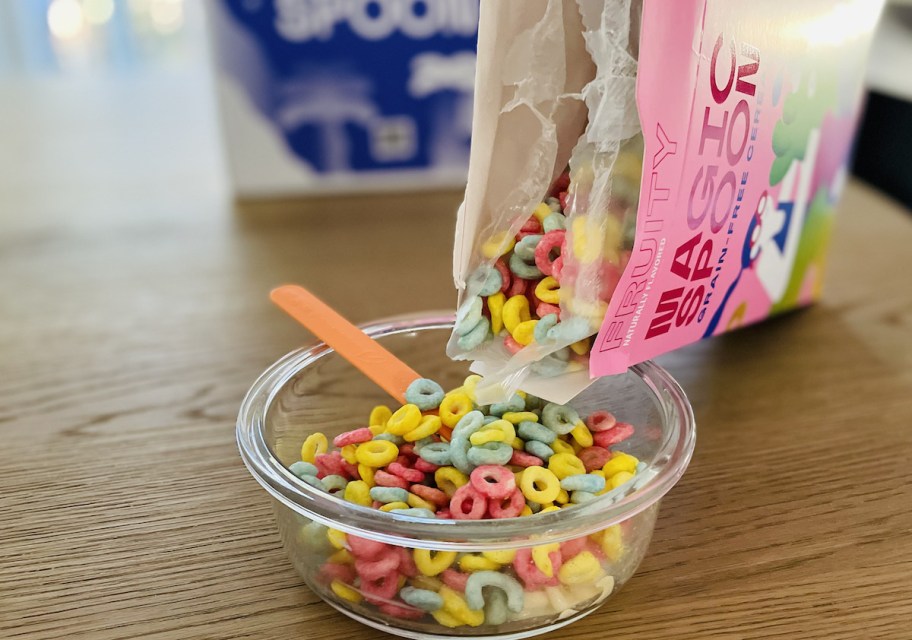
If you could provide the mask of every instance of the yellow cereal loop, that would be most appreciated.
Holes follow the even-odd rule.
[[[401,436],[418,427],[422,417],[421,411],[415,404],[406,404],[393,413],[386,425],[386,431],[392,434]]]
[[[336,549],[344,549],[346,542],[346,535],[344,532],[331,528],[327,530],[326,536],[331,545]]]
[[[499,419],[484,426],[470,436],[470,441],[472,445],[479,446],[493,442],[511,443],[516,436],[515,428],[511,423],[503,419]]]
[[[524,346],[531,344],[534,339],[534,330],[539,320],[528,320],[519,323],[511,333],[512,336],[516,342]]]
[[[412,493],[409,493],[407,499],[408,506],[414,508],[422,508],[427,509],[431,511],[436,511],[435,505]]]
[[[487,297],[487,304],[491,318],[491,330],[494,335],[498,335],[503,328],[503,310],[506,299],[504,292],[499,292]]]
[[[587,426],[581,421],[576,423],[575,427],[571,430],[570,435],[576,443],[577,443],[583,448],[589,447],[593,445],[593,437]]]
[[[502,231],[495,234],[486,241],[482,246],[482,254],[489,259],[495,259],[509,252],[515,245],[515,238],[506,231]]]
[[[305,462],[313,463],[316,455],[325,453],[328,449],[328,438],[323,434],[318,432],[310,435],[304,440],[301,450],[301,460]]]
[[[357,460],[355,452],[357,447],[353,444],[350,444],[343,447],[340,452],[343,459],[348,462],[352,464],[356,464]]]
[[[620,487],[626,483],[633,478],[633,474],[625,471],[620,472],[615,474],[608,480],[608,485],[613,489]]]
[[[373,487],[375,483],[374,480],[374,475],[375,469],[367,465],[362,464],[358,464],[358,469],[360,478],[370,487]]]
[[[482,556],[498,564],[503,565],[511,564],[514,560],[516,555],[516,550],[511,549],[509,550],[487,551],[482,552]]]
[[[538,512],[541,513],[546,513],[556,511],[558,511],[562,508],[554,504],[549,504],[549,505],[542,507],[542,509]]]
[[[504,302],[503,313],[503,322],[508,332],[512,335],[519,324],[531,319],[529,299],[523,295],[515,295]]]
[[[447,394],[441,402],[439,409],[439,416],[443,424],[450,428],[454,427],[464,415],[473,410],[474,405],[470,397],[465,392]]]
[[[620,525],[612,525],[596,535],[596,540],[608,560],[614,562],[619,560],[623,551],[622,534]]]
[[[572,219],[571,225],[572,247],[573,254],[580,263],[586,264],[594,262],[601,257],[602,249],[602,239],[598,221],[588,216],[577,216]]]
[[[385,426],[387,422],[392,415],[392,412],[390,408],[384,405],[377,405],[371,410],[368,422],[370,426]]]
[[[419,574],[412,578],[412,585],[419,588],[437,592],[444,584],[439,579],[421,574]]]
[[[554,501],[559,505],[564,505],[569,503],[570,499],[569,492],[563,489],[561,489]]]
[[[529,411],[524,411],[522,412],[507,412],[502,415],[502,419],[506,420],[512,424],[516,425],[524,421],[539,422],[539,416],[533,412]]]
[[[396,460],[399,454],[398,447],[393,443],[387,440],[373,440],[358,445],[356,451],[356,457],[359,463],[374,468],[383,467]]]
[[[591,343],[590,338],[585,338],[581,340],[570,345],[571,350],[578,355],[585,355],[589,352]]]
[[[420,573],[425,576],[434,576],[438,575],[447,569],[456,561],[457,553],[450,551],[434,551],[426,549],[415,549],[413,552],[413,558],[416,566]]]
[[[621,452],[616,452],[611,459],[606,462],[602,469],[606,478],[610,478],[620,472],[624,472],[633,473],[636,469],[638,463],[638,459],[631,455]]]
[[[385,423],[382,425],[370,425],[369,429],[374,437],[375,436],[385,432],[386,430],[386,425]]]
[[[555,453],[564,453],[572,455],[575,455],[575,451],[570,443],[560,439],[557,439],[549,445]]]
[[[350,481],[346,486],[343,495],[344,499],[349,502],[363,506],[368,507],[372,506],[372,500],[370,496],[370,487],[364,480]]]
[[[554,573],[553,565],[550,556],[550,554],[556,551],[559,552],[561,546],[557,543],[550,543],[552,544],[540,545],[532,548],[531,552],[531,556],[534,564],[543,574],[549,578],[553,577]]]
[[[585,550],[563,563],[558,572],[558,577],[561,583],[568,585],[574,585],[591,583],[601,577],[603,573],[600,562],[591,552]]]
[[[458,488],[468,483],[469,479],[467,475],[453,467],[441,467],[434,472],[435,482],[438,488],[446,493],[448,497],[452,496]]]
[[[524,505],[524,506],[520,514],[521,517],[529,516],[534,515],[533,511],[531,509],[528,505]]]
[[[558,479],[562,480],[567,477],[572,475],[587,474],[584,463],[576,455],[568,453],[556,453],[548,459],[548,468]]]
[[[404,434],[403,437],[407,442],[414,442],[430,436],[439,431],[442,424],[441,419],[435,415],[426,415],[421,418],[418,426],[414,429]]]
[[[430,613],[438,624],[448,628],[456,628],[461,626],[465,626],[465,623],[460,620],[443,609],[439,609]]]
[[[495,571],[500,568],[500,564],[495,561],[483,556],[473,555],[464,555],[458,562],[460,570],[464,572],[487,571],[485,570]]]
[[[551,471],[542,467],[533,466],[528,468],[523,471],[520,483],[520,489],[525,497],[529,500],[543,505],[552,503],[558,495],[561,490],[559,478]]]
[[[363,599],[360,593],[352,587],[338,580],[333,580],[330,586],[332,591],[339,597],[350,602],[358,603]]]
[[[517,436],[510,443],[512,448],[517,451],[524,451],[525,441]]]
[[[465,600],[454,590],[445,586],[440,589],[439,594],[443,600],[443,610],[464,623],[474,627],[480,626],[484,621],[484,609],[476,611],[470,610]]]
[[[349,550],[345,548],[338,550],[328,557],[328,561],[339,564],[354,564],[354,557]]]
[[[546,203],[542,202],[533,210],[533,214],[540,223],[546,218],[554,212],[552,210]]]
[[[409,509],[409,503],[399,501],[395,501],[383,505],[378,509],[385,512],[391,511],[395,509]]]
[[[535,296],[543,302],[556,305],[560,303],[560,285],[555,278],[551,276],[547,276],[539,282],[535,289]]]
[[[617,217],[613,216],[609,216],[605,219],[602,232],[603,242],[603,255],[605,259],[615,265],[619,264],[620,260],[620,252],[623,242],[623,229],[621,220]]]
[[[462,389],[465,394],[474,402],[475,400],[475,392],[477,385],[481,380],[482,376],[476,374],[472,374],[465,378]],[[497,334],[497,331],[493,332]],[[488,299],[490,300],[490,295]]]

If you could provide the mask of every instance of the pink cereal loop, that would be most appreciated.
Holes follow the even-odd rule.
[[[317,478],[322,478],[328,475],[344,475],[344,470],[341,455],[337,450],[330,453],[319,454],[315,456],[314,463],[318,470]]]
[[[471,484],[466,484],[459,488],[454,494],[450,502],[450,511],[453,519],[462,520],[477,520],[483,518],[487,510],[487,503],[483,495],[477,492]]]
[[[381,604],[377,607],[380,611],[395,618],[404,619],[418,619],[423,617],[425,612],[416,608],[411,607],[400,601],[393,601],[395,602]]]
[[[367,559],[375,559],[386,553],[388,546],[381,542],[349,534],[346,537],[348,548],[356,558]]]
[[[539,270],[546,276],[553,276],[553,264],[557,257],[553,258],[551,256],[552,252],[563,247],[566,232],[562,229],[558,229],[546,233],[536,247],[535,252],[535,263]]]
[[[468,574],[462,573],[451,568],[447,568],[440,575],[441,580],[449,587],[460,592],[464,592],[469,576]]]
[[[410,489],[411,492],[421,498],[439,507],[443,507],[449,503],[450,499],[442,490],[429,486],[417,484],[413,484]]]
[[[399,576],[395,570],[375,580],[361,579],[360,590],[368,602],[372,604],[379,605],[387,603],[392,600],[398,591],[398,584]]]
[[[452,519],[451,514],[449,508],[442,508],[437,510],[436,515],[437,519]]]
[[[348,462],[343,459],[341,463],[342,469],[345,473],[342,475],[347,475],[351,479],[360,479],[360,473],[358,469],[357,465]]]
[[[612,455],[609,449],[599,446],[591,446],[579,451],[577,455],[584,465],[588,473],[602,468],[607,461],[611,458]]]
[[[534,215],[531,216],[525,221],[520,229],[520,232],[524,232],[528,234],[541,234],[543,230],[542,225]]]
[[[376,485],[381,486],[402,488],[403,489],[407,489],[409,485],[408,481],[402,478],[381,469],[378,469],[374,475],[374,481]]]
[[[593,437],[594,443],[599,446],[608,447],[622,442],[631,436],[634,432],[634,427],[628,423],[618,422],[615,427],[609,430],[595,433]]]
[[[503,499],[490,499],[488,502],[488,511],[493,518],[511,518],[519,516],[526,504],[525,498],[519,488],[515,488],[512,494]]]
[[[574,557],[586,548],[589,540],[585,537],[579,538],[573,539],[560,543],[560,550],[563,562]]]
[[[518,277],[514,277],[512,281],[509,289],[506,294],[507,298],[512,297],[516,295],[525,295],[527,285],[527,281],[523,279]]]
[[[399,446],[399,450],[400,454],[412,459],[417,455],[414,451],[414,443],[408,442]]]
[[[587,417],[585,422],[590,431],[594,433],[597,432],[606,431],[615,427],[617,421],[614,415],[607,411],[601,410],[594,412]]]
[[[515,478],[512,472],[505,467],[497,465],[483,465],[474,469],[470,475],[470,485],[481,495],[496,501],[502,500],[513,494],[516,488]]]
[[[512,281],[512,274],[510,271],[503,258],[499,258],[494,264],[494,266],[500,274],[502,278],[501,292],[505,293],[510,289]]]
[[[509,463],[513,465],[524,467],[541,466],[545,466],[541,459],[526,452],[514,450]]]
[[[517,550],[513,565],[516,572],[529,590],[534,590],[546,586],[557,586],[559,583],[557,576],[559,570],[562,564],[562,560],[560,551],[554,551],[549,554],[553,569],[553,577],[549,578],[537,568],[532,558],[532,552],[531,548],[522,548]]]
[[[333,440],[333,445],[340,449],[345,446],[352,444],[358,444],[372,440],[373,434],[368,427],[364,427],[343,433],[337,436]]]
[[[334,580],[338,580],[345,583],[350,584],[354,582],[356,575],[354,568],[350,565],[329,562],[325,562],[322,566],[319,571],[320,576],[328,582]]]
[[[400,558],[397,552],[380,556],[377,560],[356,559],[355,564],[355,569],[359,576],[362,580],[375,581],[391,573],[395,573],[399,566]]]
[[[413,559],[412,555],[409,550],[403,547],[395,547],[399,560],[398,570],[403,575],[407,577],[414,577],[419,573]]]
[[[519,352],[523,347],[523,346],[516,341],[511,335],[507,335],[504,339],[504,345],[508,352],[515,354]]]
[[[555,314],[559,316],[561,311],[559,306],[548,303],[543,302],[536,306],[536,314],[538,318],[542,318],[550,314]]]
[[[440,466],[432,463],[428,462],[421,458],[417,458],[414,463],[414,468],[425,473],[432,473],[436,471]]]
[[[564,259],[563,255],[561,255],[552,262],[552,277],[556,279],[560,285],[563,277]]]
[[[393,462],[387,466],[387,471],[411,483],[417,483],[423,481],[425,478],[425,474],[419,470],[410,468],[398,462]]]

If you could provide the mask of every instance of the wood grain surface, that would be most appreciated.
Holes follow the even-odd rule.
[[[68,640],[249,638],[368,639],[381,635],[336,613],[305,588],[282,553],[268,498],[242,467],[234,442],[234,418],[244,392],[263,368],[309,338],[267,301],[271,286],[300,281],[356,322],[405,311],[450,307],[454,301],[448,257],[458,193],[443,193],[232,205],[198,158],[191,127],[186,152],[175,164],[151,159],[138,161],[157,181],[112,164],[98,181],[85,166],[39,190],[29,181],[4,184],[0,196],[0,638]],[[699,427],[696,455],[687,474],[664,502],[650,552],[632,581],[597,613],[550,638],[912,638],[912,376],[912,220],[906,212],[856,182],[848,187],[834,243],[825,298],[813,308],[686,349],[662,359],[693,399]]]

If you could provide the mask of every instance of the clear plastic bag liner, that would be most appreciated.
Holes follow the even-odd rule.
[[[465,199],[459,211],[454,248],[454,281],[458,289],[460,309],[478,295],[480,284],[469,277],[478,269],[497,260],[483,257],[482,246],[500,234],[515,235],[537,205],[543,201],[555,179],[569,166],[571,179],[566,206],[567,226],[564,275],[560,283],[561,323],[567,331],[563,340],[529,344],[512,356],[496,336],[470,351],[460,349],[455,332],[446,349],[451,358],[473,360],[472,370],[486,377],[476,390],[483,404],[510,397],[519,387],[554,402],[566,402],[591,383],[586,363],[558,359],[570,344],[597,333],[619,273],[623,271],[637,206],[642,148],[636,104],[637,46],[641,0],[527,0],[521,12],[512,3],[494,2],[481,4],[471,157]]]

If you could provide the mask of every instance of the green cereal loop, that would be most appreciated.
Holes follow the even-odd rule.
[[[486,425],[497,421],[503,419],[499,417],[494,415],[488,415],[486,416],[485,416],[483,424]]]
[[[513,412],[521,412],[525,410],[525,402],[522,397],[515,393],[507,402],[495,403],[491,405],[490,404],[489,413],[500,418],[504,413]]]
[[[522,611],[524,603],[524,590],[518,581],[507,574],[494,571],[476,571],[470,575],[466,583],[465,592],[465,598],[469,609],[478,611],[484,608],[485,602],[483,591],[484,587],[492,587],[503,591],[507,598],[507,608],[516,614]]]
[[[575,504],[581,504],[595,499],[598,497],[596,494],[586,491],[579,490],[571,492],[571,502]]]
[[[300,478],[304,476],[309,476],[316,477],[319,472],[317,466],[309,462],[299,461],[290,465],[289,469],[292,473]]]
[[[456,313],[455,330],[458,335],[463,336],[472,331],[483,317],[482,310],[483,303],[481,297],[474,295],[464,301]]]
[[[545,443],[534,440],[525,442],[525,451],[541,459],[546,462],[554,453],[553,449]]]
[[[390,510],[390,513],[394,513],[419,518],[436,519],[436,514],[432,511],[425,508],[402,508]]]
[[[417,450],[418,455],[427,462],[440,466],[447,466],[451,464],[451,448],[449,443],[443,442],[437,442],[423,446]]]
[[[376,435],[371,440],[383,440],[391,442],[398,446],[404,444],[405,440],[400,436],[393,434],[384,432]]]
[[[519,423],[517,431],[518,435],[525,441],[538,441],[549,445],[556,440],[557,434],[550,429],[539,423],[530,421],[523,421]]]
[[[509,615],[506,593],[499,589],[493,589],[488,591],[487,597],[485,601],[484,611],[485,613],[485,624],[496,625],[501,625],[507,622]]]
[[[449,450],[451,462],[461,473],[470,474],[474,467],[467,458],[467,454],[470,447],[469,437],[483,426],[484,414],[476,410],[469,412],[459,420],[453,430]]]
[[[509,262],[509,267],[512,273],[517,276],[524,279],[534,279],[542,277],[543,274],[534,263],[529,264],[522,259],[515,251],[510,257]]]
[[[402,600],[413,607],[426,611],[431,612],[437,611],[443,607],[443,598],[434,591],[407,586],[402,588],[399,592],[399,595]]]
[[[545,401],[538,397],[531,394],[527,394],[525,400],[525,411],[532,411],[539,410],[545,405]]]
[[[584,318],[580,316],[576,316],[559,323],[547,331],[548,340],[559,342],[566,344],[577,342],[587,337],[593,333],[588,321]]]
[[[535,257],[535,251],[538,244],[542,240],[543,236],[538,234],[531,234],[523,237],[515,246],[513,252],[518,257],[524,262],[533,261]]]
[[[543,408],[541,420],[543,424],[559,435],[565,435],[570,433],[580,421],[579,414],[572,408],[568,406],[553,403],[549,403]]]
[[[578,474],[569,476],[560,481],[561,488],[569,492],[581,491],[593,494],[597,493],[603,490],[606,485],[606,481],[604,477],[597,475],[587,473],[585,474]]]
[[[339,493],[344,491],[348,483],[348,480],[342,476],[333,474],[325,476],[321,481],[325,490],[331,494]]]
[[[425,378],[419,378],[410,383],[405,392],[405,397],[406,403],[414,404],[422,411],[427,411],[437,408],[440,404],[444,397],[445,393],[442,387],[435,381]]]
[[[394,487],[375,486],[370,489],[370,497],[374,500],[386,504],[394,502],[407,502],[410,493],[405,489]]]
[[[414,443],[414,450],[417,452],[424,447],[433,444],[437,443],[439,442],[432,437],[427,437],[419,440]]]
[[[299,476],[300,480],[313,487],[320,490],[324,491],[326,490],[321,480],[315,476],[306,475],[304,476]]]
[[[543,230],[547,233],[555,230],[566,229],[566,217],[560,213],[555,212],[544,218],[542,224]]]
[[[495,268],[489,265],[482,265],[476,269],[468,279],[467,286],[467,291],[471,292],[484,297],[492,295],[500,291],[503,285],[503,278],[499,271]]]
[[[529,507],[533,514],[537,513],[543,508],[541,504],[536,502],[530,502],[532,501],[528,502],[527,503],[528,508]]]
[[[511,445],[503,442],[493,442],[478,446],[473,446],[468,449],[467,456],[467,461],[475,466],[494,465],[506,465],[512,457],[514,451]]]
[[[535,326],[533,333],[535,341],[540,344],[545,344],[550,340],[548,332],[552,328],[558,324],[558,315],[555,313],[544,315]]]
[[[483,316],[478,322],[468,333],[460,336],[457,340],[457,346],[464,351],[472,351],[486,341],[490,335],[490,321]]]
[[[538,375],[545,377],[552,377],[557,376],[565,372],[568,367],[567,361],[560,358],[553,354],[549,354],[531,365],[531,370]]]

